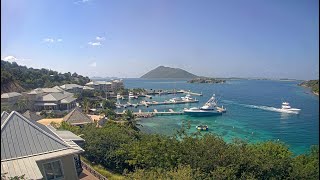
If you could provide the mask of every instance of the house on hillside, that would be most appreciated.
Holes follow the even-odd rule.
[[[41,116],[36,114],[35,112],[32,112],[28,110],[26,112],[22,114],[22,115],[28,119],[36,121],[40,120],[43,118]]]
[[[35,100],[34,107],[35,105],[35,110],[39,111],[44,110],[53,110],[68,111],[72,109],[76,106],[76,98],[74,98],[72,93],[64,92],[60,92],[58,93],[50,93],[43,96]]]
[[[70,132],[67,136],[59,136],[61,135],[58,131],[43,125],[35,121],[27,119],[27,118],[17,112],[13,111],[4,119],[1,119],[1,173],[6,173],[6,177],[11,177],[24,175],[25,179],[79,179],[79,175],[82,171],[81,163],[79,154],[85,151],[73,141],[73,139],[82,140],[80,138]]]
[[[8,92],[10,93],[5,93],[1,94],[1,105],[6,106],[14,106],[22,96],[22,94],[15,92]]]
[[[77,93],[82,91],[83,90],[83,86],[76,84],[65,84],[59,87],[66,91],[73,93]]]
[[[64,121],[71,124],[72,125],[80,126],[80,127],[84,125],[84,124],[93,123],[93,120],[87,115],[82,112],[82,110],[76,107],[77,108],[75,108],[68,114],[63,118],[63,122]]]

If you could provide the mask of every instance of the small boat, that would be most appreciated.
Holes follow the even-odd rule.
[[[120,93],[117,93],[117,94],[116,98],[119,99],[121,99],[121,97]]]
[[[181,97],[182,100],[185,101],[194,101],[194,100],[191,96],[189,92],[185,97]]]
[[[288,102],[283,102],[280,110],[282,112],[289,113],[293,113],[298,114],[301,110],[302,109],[295,108],[291,108],[291,107]]]
[[[208,130],[208,126],[206,125],[200,125],[195,127],[197,128],[195,129],[202,131],[207,131]]]
[[[222,113],[226,111],[226,110],[221,107],[219,107],[217,106],[217,102],[215,98],[215,94],[213,94],[213,95],[203,106],[199,108],[195,107],[188,109],[184,109],[184,113],[191,116],[208,116],[221,115]]]
[[[127,98],[131,99],[135,98],[135,97],[132,92],[129,92],[129,97]]]

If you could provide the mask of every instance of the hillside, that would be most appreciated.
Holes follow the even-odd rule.
[[[143,78],[149,79],[158,78],[178,78],[187,79],[194,78],[198,77],[198,76],[188,72],[182,69],[178,68],[173,68],[161,66],[158,67],[150,71],[142,76],[140,77]]]
[[[314,93],[318,95],[319,95],[319,80],[308,80],[310,81],[305,81],[299,84],[301,86],[307,87],[312,89],[310,90],[314,91],[312,92]]]
[[[3,93],[15,91],[16,92],[21,92],[26,90],[30,90],[36,88],[48,87],[52,87],[58,85],[62,85],[68,83],[74,83],[83,85],[91,80],[87,77],[82,76],[75,73],[71,74],[70,72],[66,73],[59,73],[55,71],[42,68],[42,69],[27,68],[26,66],[21,66],[14,62],[11,63],[3,60],[1,60],[1,94]]]

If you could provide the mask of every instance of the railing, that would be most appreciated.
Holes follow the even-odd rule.
[[[93,175],[100,180],[108,180],[108,179],[92,168],[92,167],[81,160],[82,166],[83,168],[87,170]]]

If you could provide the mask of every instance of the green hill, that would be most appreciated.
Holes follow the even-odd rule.
[[[161,66],[158,67],[150,71],[142,76],[140,77],[143,78],[149,79],[158,78],[174,78],[189,79],[198,77],[198,76],[188,72],[182,69],[178,68],[173,68]]]
[[[30,90],[35,88],[52,87],[58,85],[62,85],[68,83],[75,83],[81,85],[83,85],[91,80],[87,77],[85,77],[76,73],[71,74],[70,72],[66,73],[59,73],[55,71],[42,68],[42,69],[27,68],[26,66],[21,66],[14,62],[11,63],[3,60],[1,60],[1,94],[3,93],[15,91],[16,92],[21,92],[25,90]]]
[[[312,89],[311,90],[314,92],[312,93],[319,94],[319,80],[308,80],[310,81],[305,81],[299,84],[301,86],[307,87]]]

